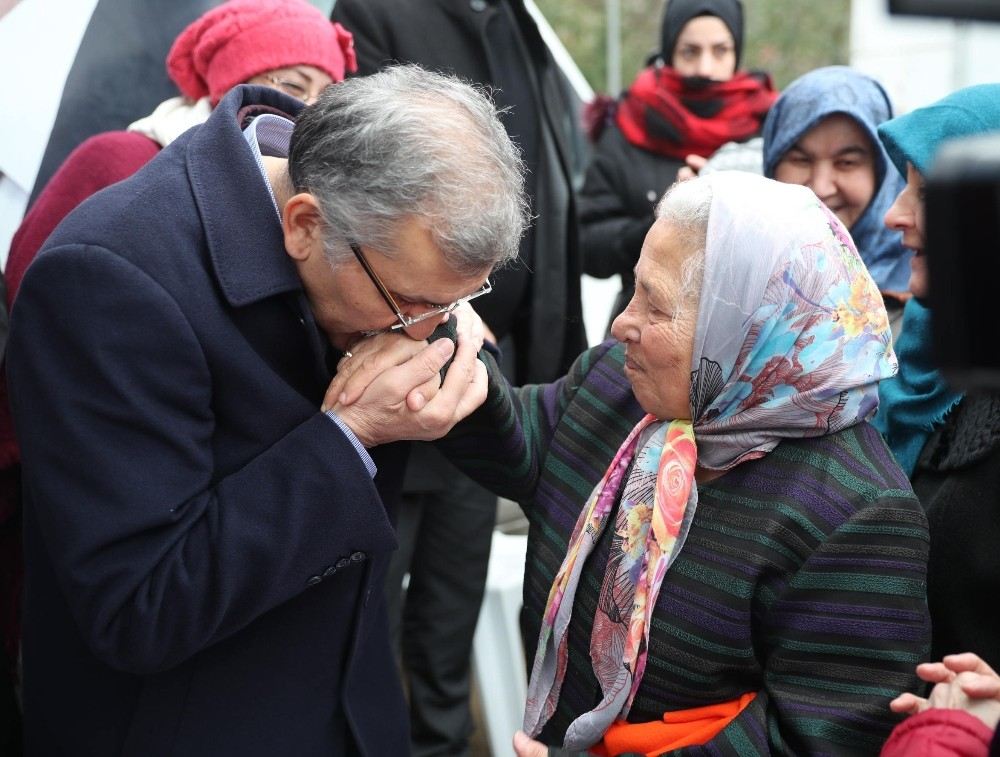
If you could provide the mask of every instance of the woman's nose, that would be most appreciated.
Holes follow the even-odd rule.
[[[639,331],[635,324],[633,299],[629,304],[625,310],[615,318],[612,324],[611,331],[612,336],[620,342],[637,342],[639,337]]]

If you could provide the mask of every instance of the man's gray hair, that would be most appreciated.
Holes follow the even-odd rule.
[[[324,242],[333,265],[350,255],[348,242],[370,246],[391,257],[401,252],[392,246],[400,222],[414,216],[424,221],[451,269],[461,275],[474,275],[515,258],[529,215],[524,189],[524,167],[517,147],[510,140],[490,99],[482,91],[456,79],[409,65],[392,67],[370,76],[352,78],[327,88],[316,103],[301,112],[292,135],[288,168],[294,191],[309,191],[317,200],[326,225]]]
[[[694,304],[699,302],[704,271],[707,232],[713,194],[710,180],[706,177],[697,177],[692,179],[675,183],[666,192],[655,210],[655,219],[666,221],[685,247],[691,250],[691,254],[682,264],[678,298],[680,304]]]

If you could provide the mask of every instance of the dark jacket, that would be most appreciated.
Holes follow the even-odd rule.
[[[981,396],[966,396],[925,444],[911,480],[915,492],[926,510],[930,529],[930,556],[928,570],[928,601],[933,623],[932,660],[939,660],[943,655],[970,651],[976,653],[996,670],[1000,670],[1000,554],[996,546],[1000,543],[1000,394]]]
[[[600,279],[620,274],[623,286],[612,307],[612,319],[625,308],[634,290],[634,268],[638,260],[643,242],[654,221],[654,209],[667,188],[676,181],[678,171],[685,163],[681,160],[651,152],[630,144],[616,125],[612,123],[605,127],[593,153],[579,197],[580,233],[584,272]]]
[[[400,445],[375,450],[379,473],[374,483],[342,431],[318,410],[331,373],[295,269],[285,252],[271,197],[236,120],[241,107],[260,105],[295,114],[301,106],[275,90],[240,86],[225,97],[206,124],[175,141],[138,173],[88,199],[56,229],[23,280],[13,314],[7,366],[15,421],[23,455],[26,571],[24,646],[26,752],[41,755],[399,755],[409,748],[405,709],[391,654],[380,587],[394,538],[384,503],[396,497],[403,463]]]
[[[338,0],[331,15],[354,34],[360,73],[371,73],[394,61],[417,64],[477,83],[499,85],[507,81],[514,63],[529,60],[528,69],[535,73],[520,87],[530,91],[531,98],[522,101],[522,108],[534,107],[538,115],[537,141],[522,145],[523,135],[512,133],[513,140],[537,155],[537,164],[527,179],[534,221],[520,252],[531,272],[529,297],[521,306],[524,317],[512,326],[516,351],[516,383],[551,381],[563,374],[586,345],[580,298],[580,274],[575,204],[572,190],[571,167],[572,138],[579,133],[577,116],[568,99],[565,78],[555,64],[534,23],[520,1],[494,0]],[[527,58],[513,58],[510,46],[498,44],[498,34],[506,25],[508,8]],[[503,292],[495,291],[491,298],[503,297]]]

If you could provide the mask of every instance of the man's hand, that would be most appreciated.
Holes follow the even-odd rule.
[[[362,392],[359,398],[348,405],[336,400],[331,407],[367,448],[398,440],[432,440],[443,436],[459,421],[481,405],[486,396],[487,378],[485,366],[477,358],[475,353],[467,350],[464,355],[461,346],[439,389],[439,372],[456,349],[450,339],[441,339],[422,349],[406,361],[381,372]]]
[[[349,405],[355,402],[375,379],[391,368],[403,365],[427,347],[427,341],[415,340],[403,333],[389,332],[367,338],[352,346],[350,355],[346,354],[337,365],[337,372],[326,392],[321,408],[324,412],[336,404]],[[426,386],[415,389],[423,394],[425,400],[435,395],[440,382],[431,378]]]
[[[426,345],[426,341],[417,341],[404,334],[393,332],[378,335],[361,341],[352,347],[350,357],[343,358],[338,365],[337,372],[326,393],[322,407],[324,411],[336,404],[349,405],[355,402],[375,379],[388,369],[401,365],[420,352]],[[482,346],[484,338],[488,330],[482,320],[469,304],[464,303],[448,316],[454,320],[458,345],[455,362],[472,364]],[[411,391],[407,401],[411,409],[417,410],[433,398],[438,389],[438,383],[432,379]]]

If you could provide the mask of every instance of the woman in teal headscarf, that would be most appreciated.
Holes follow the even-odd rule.
[[[1000,669],[1000,474],[1000,394],[962,396],[947,385],[933,363],[930,348],[931,312],[926,305],[929,286],[924,245],[923,181],[941,144],[952,139],[1000,129],[1000,84],[967,87],[935,103],[882,124],[877,131],[892,161],[907,179],[906,187],[886,214],[886,226],[901,231],[903,244],[913,251],[909,287],[914,296],[905,306],[902,333],[896,345],[900,373],[880,386],[880,407],[875,422],[912,482],[929,518],[931,545],[928,575],[928,598],[933,628],[932,659],[956,652],[974,651],[995,669]]]

